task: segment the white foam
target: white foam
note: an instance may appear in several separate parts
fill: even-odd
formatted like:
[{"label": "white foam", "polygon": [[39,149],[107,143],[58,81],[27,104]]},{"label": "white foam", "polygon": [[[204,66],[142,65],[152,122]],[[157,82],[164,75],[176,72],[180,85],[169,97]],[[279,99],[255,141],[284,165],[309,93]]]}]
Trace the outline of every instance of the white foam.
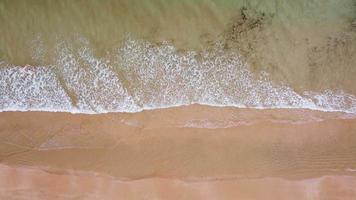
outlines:
[{"label": "white foam", "polygon": [[56,62],[50,66],[16,66],[0,62],[0,111],[41,111],[83,113],[90,114],[112,112],[138,112],[143,110],[172,107],[181,105],[200,104],[215,106],[229,106],[260,109],[269,108],[300,108],[327,111],[338,111],[356,114],[356,96],[340,91],[332,91],[328,90],[321,93],[310,91],[299,94],[286,85],[276,85],[268,80],[268,75],[264,74],[257,76],[251,73],[247,64],[242,62],[238,54],[223,51],[222,47],[218,45],[201,53],[191,51],[180,53],[170,44],[154,45],[147,42],[128,39],[122,47],[115,54],[115,59],[109,61],[95,57],[87,41],[82,38],[82,47],[75,51],[70,44],[63,42],[58,44],[56,51]]},{"label": "white foam", "polygon": [[22,67],[10,66],[0,68],[0,110],[50,110],[52,111],[57,110],[70,111],[72,107],[70,100],[60,85],[50,67],[36,67],[26,66]]},{"label": "white foam", "polygon": [[210,129],[229,128],[241,126],[247,126],[253,124],[253,122],[241,121],[236,121],[226,120],[228,121],[220,120],[215,120],[201,119],[197,119],[195,120],[191,120],[187,122],[183,125],[183,127],[192,128],[199,128]]}]

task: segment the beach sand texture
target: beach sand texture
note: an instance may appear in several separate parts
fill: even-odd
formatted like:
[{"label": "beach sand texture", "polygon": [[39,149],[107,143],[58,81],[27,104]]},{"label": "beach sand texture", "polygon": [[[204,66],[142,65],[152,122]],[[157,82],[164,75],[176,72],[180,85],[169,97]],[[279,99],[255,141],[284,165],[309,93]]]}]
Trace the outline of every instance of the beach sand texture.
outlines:
[{"label": "beach sand texture", "polygon": [[147,200],[203,199],[224,200],[352,200],[356,198],[356,0],[218,0],[0,0],[0,200],[104,199]]},{"label": "beach sand texture", "polygon": [[[168,199],[273,199],[277,198],[298,199],[351,199],[355,196],[356,148],[356,126],[355,119],[343,113],[280,109],[264,110],[228,108],[218,108],[197,105],[184,107],[147,111],[131,114],[118,114],[86,115],[62,113],[30,112],[6,112],[0,114],[1,138],[2,183],[4,186],[0,195],[26,199],[26,194],[41,199],[48,197],[54,198],[113,199],[120,197],[126,199],[142,199],[147,198]],[[86,194],[76,193],[85,190]]]}]

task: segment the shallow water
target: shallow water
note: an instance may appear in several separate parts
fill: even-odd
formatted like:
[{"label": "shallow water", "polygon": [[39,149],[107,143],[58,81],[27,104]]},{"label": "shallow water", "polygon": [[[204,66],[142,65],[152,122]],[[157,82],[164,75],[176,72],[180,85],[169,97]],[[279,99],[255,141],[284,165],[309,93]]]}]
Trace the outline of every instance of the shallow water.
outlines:
[{"label": "shallow water", "polygon": [[0,107],[1,111],[18,110],[33,110],[90,113],[115,112],[136,112],[142,110],[198,103],[219,106],[229,106],[259,108],[305,108],[330,111],[356,112],[356,85],[354,79],[356,72],[356,8],[354,0],[328,1],[212,1],[207,0],[185,1],[161,1],[157,0],[135,1],[55,1],[47,0],[40,1],[0,0],[0,35]]}]

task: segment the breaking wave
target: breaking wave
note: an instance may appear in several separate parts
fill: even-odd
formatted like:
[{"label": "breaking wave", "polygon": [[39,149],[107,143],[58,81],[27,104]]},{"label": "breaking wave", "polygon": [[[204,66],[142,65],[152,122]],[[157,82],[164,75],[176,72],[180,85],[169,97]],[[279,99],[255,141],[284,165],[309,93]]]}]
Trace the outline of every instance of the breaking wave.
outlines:
[{"label": "breaking wave", "polygon": [[266,73],[254,74],[250,71],[247,63],[243,62],[238,54],[225,51],[222,45],[216,45],[203,52],[187,51],[183,53],[167,42],[158,45],[143,41],[128,39],[113,55],[110,59],[100,59],[95,57],[88,43],[83,40],[83,46],[75,50],[69,44],[62,42],[57,45],[55,64],[46,66],[17,66],[0,61],[0,111],[42,111],[84,113],[90,114],[112,112],[138,112],[144,110],[194,104],[201,104],[215,106],[227,106],[255,108],[300,108],[327,111],[340,111],[350,113],[356,113],[356,96],[340,91],[327,90],[323,92],[306,91],[300,94],[287,85],[272,83]]}]

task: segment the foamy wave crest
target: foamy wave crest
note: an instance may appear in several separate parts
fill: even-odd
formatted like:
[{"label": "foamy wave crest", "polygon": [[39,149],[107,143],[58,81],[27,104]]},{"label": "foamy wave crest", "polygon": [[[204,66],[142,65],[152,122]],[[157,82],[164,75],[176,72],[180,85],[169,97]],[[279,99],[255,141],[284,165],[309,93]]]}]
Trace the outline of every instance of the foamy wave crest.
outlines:
[{"label": "foamy wave crest", "polygon": [[222,47],[218,45],[203,52],[180,52],[173,46],[168,43],[157,45],[147,42],[128,39],[109,59],[100,59],[95,57],[88,42],[84,40],[81,48],[74,50],[71,45],[64,42],[57,44],[55,64],[48,66],[16,66],[0,62],[0,110],[5,111],[27,111],[31,110],[54,111],[78,113],[133,112],[151,109],[193,104],[202,104],[216,106],[228,106],[258,108],[302,108],[329,111],[339,111],[351,113],[356,113],[356,97],[341,91],[326,91],[322,93],[312,92],[298,93],[288,86],[273,84],[266,74],[256,75],[250,72],[247,64],[235,53],[224,51]]}]

